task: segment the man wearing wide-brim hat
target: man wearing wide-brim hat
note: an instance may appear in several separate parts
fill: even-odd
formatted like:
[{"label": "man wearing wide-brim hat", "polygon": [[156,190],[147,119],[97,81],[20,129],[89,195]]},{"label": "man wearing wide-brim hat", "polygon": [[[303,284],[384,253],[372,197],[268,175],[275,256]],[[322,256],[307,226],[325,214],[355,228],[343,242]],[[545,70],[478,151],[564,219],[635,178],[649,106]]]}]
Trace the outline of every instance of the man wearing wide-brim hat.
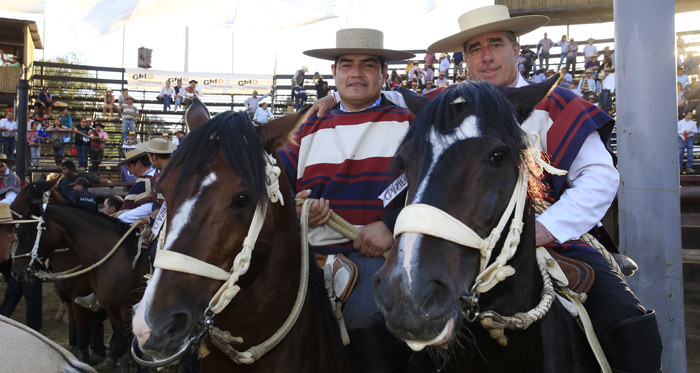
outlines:
[{"label": "man wearing wide-brim hat", "polygon": [[9,204],[5,202],[0,202],[0,263],[9,260],[11,251],[12,244],[18,240],[13,229],[16,224],[25,223],[36,223],[40,221],[34,219],[22,220],[14,220]]},{"label": "man wearing wide-brim hat", "polygon": [[[524,130],[540,133],[540,148],[548,154],[554,167],[568,171],[565,176],[549,176],[546,180],[555,202],[547,211],[536,218],[536,244],[560,249],[559,253],[587,263],[595,271],[595,279],[585,304],[599,339],[614,371],[660,372],[661,342],[654,313],[645,314],[645,309],[626,284],[612,269],[608,262],[594,249],[585,245],[571,246],[570,242],[589,232],[603,241],[606,235],[599,222],[609,208],[617,192],[619,176],[615,167],[615,157],[606,145],[615,122],[604,112],[579,97],[569,90],[557,86],[522,125]],[[518,73],[516,64],[520,46],[516,38],[548,23],[548,17],[534,15],[511,18],[507,6],[493,5],[472,10],[459,17],[460,32],[435,42],[427,48],[430,53],[463,51],[471,77],[475,82],[487,81],[497,85],[506,91],[530,84]],[[634,329],[642,330],[633,346],[622,342]],[[626,365],[633,361],[639,364],[634,368]]]},{"label": "man wearing wide-brim hat", "polygon": [[601,83],[601,92],[599,96],[599,106],[605,113],[609,113],[612,108],[612,98],[614,97],[616,85],[616,77],[613,71],[613,67],[605,67],[604,70],[605,75]]},{"label": "man wearing wide-brim hat", "polygon": [[580,80],[578,86],[578,90],[584,95],[588,95],[592,93],[597,93],[599,89],[598,83],[593,75],[593,70],[589,68],[585,70],[585,74]]},{"label": "man wearing wide-brim hat", "polygon": [[[427,368],[418,363],[424,355],[413,356],[414,368],[408,367],[411,354],[406,345],[399,342],[385,327],[383,316],[374,302],[372,278],[384,262],[382,255],[393,243],[392,231],[396,215],[393,202],[386,207],[376,204],[378,191],[385,189],[392,181],[388,175],[368,178],[363,175],[384,175],[401,140],[408,129],[413,115],[405,109],[398,107],[382,96],[382,86],[387,77],[387,61],[398,61],[414,58],[414,54],[385,48],[383,32],[371,29],[346,29],[336,32],[336,48],[308,50],[302,53],[308,56],[331,61],[331,67],[338,93],[337,101],[327,114],[322,116],[312,115],[296,135],[294,144],[278,152],[298,198],[316,198],[311,208],[309,241],[317,254],[342,254],[357,267],[358,280],[344,306],[343,315],[350,339],[358,372],[408,372],[418,368],[423,372],[435,371],[427,361]],[[362,230],[354,242],[324,224],[330,216],[331,210]],[[352,206],[343,202],[353,200]],[[357,186],[361,179],[362,188]]]},{"label": "man wearing wide-brim hat", "polygon": [[14,172],[10,170],[10,164],[14,163],[16,159],[9,158],[4,154],[0,154],[0,202],[3,202],[11,204],[22,189],[23,184],[19,177]]},{"label": "man wearing wide-brim hat", "polygon": [[[157,174],[155,169],[152,165],[148,153],[140,149],[135,149],[127,152],[125,160],[119,162],[119,166],[127,165],[128,171],[136,177],[135,184],[130,190],[125,198],[121,210],[130,210],[120,215],[119,219],[127,223],[133,223],[141,217],[150,214],[154,199],[151,192],[157,181]],[[144,211],[148,212],[146,215]]]}]

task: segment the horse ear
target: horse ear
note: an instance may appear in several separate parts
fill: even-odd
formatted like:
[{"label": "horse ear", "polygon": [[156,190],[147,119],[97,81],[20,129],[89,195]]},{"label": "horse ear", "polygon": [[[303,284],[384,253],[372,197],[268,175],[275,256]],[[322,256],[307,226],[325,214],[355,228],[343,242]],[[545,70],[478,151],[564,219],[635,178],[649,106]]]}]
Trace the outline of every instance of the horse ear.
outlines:
[{"label": "horse ear", "polygon": [[192,131],[196,127],[204,123],[210,119],[210,114],[207,108],[197,97],[192,99],[192,103],[185,113],[185,122],[188,126],[189,130]]},{"label": "horse ear", "polygon": [[59,179],[60,178],[56,178],[52,179],[47,181],[45,192],[46,191],[48,191],[56,185]]},{"label": "horse ear", "polygon": [[294,143],[293,137],[296,131],[308,118],[312,113],[308,112],[312,105],[306,105],[303,109],[296,113],[286,115],[271,121],[266,124],[258,126],[256,128],[263,144],[264,149],[268,152],[272,152],[288,143]]},{"label": "horse ear", "polygon": [[514,90],[513,92],[507,94],[506,96],[513,104],[517,113],[519,123],[523,123],[532,113],[537,105],[548,96],[551,91],[555,88],[559,80],[560,74],[558,73],[542,83],[528,85]]},{"label": "horse ear", "polygon": [[417,115],[420,110],[430,101],[430,98],[423,96],[418,95],[415,93],[404,87],[400,87],[399,91],[403,97],[404,101],[405,101],[410,112]]}]

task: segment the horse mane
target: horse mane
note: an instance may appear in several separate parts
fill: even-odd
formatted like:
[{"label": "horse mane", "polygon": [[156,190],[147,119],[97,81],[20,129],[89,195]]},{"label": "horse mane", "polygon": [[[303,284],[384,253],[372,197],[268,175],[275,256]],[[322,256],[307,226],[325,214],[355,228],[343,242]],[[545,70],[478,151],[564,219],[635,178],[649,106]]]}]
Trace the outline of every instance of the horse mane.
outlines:
[{"label": "horse mane", "polygon": [[[115,218],[113,218],[103,213],[91,210],[72,204],[63,204],[49,203],[47,208],[66,208],[66,209],[79,211],[79,213],[90,215],[91,222],[100,222],[106,224],[114,225],[114,232],[121,238],[130,228],[130,224],[127,224]],[[137,247],[139,236],[136,235],[137,231],[135,229],[122,243],[130,259],[133,259],[137,254]]]},{"label": "horse mane", "polygon": [[[466,117],[470,115],[476,115],[478,129],[483,134],[486,126],[491,126],[499,133],[507,148],[511,149],[510,156],[513,162],[518,165],[521,171],[529,173],[529,181],[528,194],[530,198],[538,198],[544,195],[544,187],[540,180],[542,171],[533,158],[533,154],[529,150],[529,145],[517,119],[514,105],[500,92],[496,86],[488,82],[478,82],[474,83],[453,85],[429,101],[416,116],[400,146],[409,146],[418,159],[424,159],[432,157],[432,149],[430,141],[431,132],[434,130],[444,135],[453,133]],[[458,154],[453,153],[452,162],[458,162],[463,161]],[[460,104],[452,104],[458,97],[465,101]],[[396,165],[399,169],[402,165]]]},{"label": "horse mane", "polygon": [[242,180],[251,196],[258,204],[267,200],[266,186],[265,163],[263,155],[264,149],[261,141],[253,123],[245,112],[226,111],[215,116],[208,121],[198,126],[184,138],[177,151],[164,170],[159,180],[164,180],[176,167],[181,166],[180,172],[176,184],[181,184],[189,177],[197,173],[201,173],[221,152],[230,166]]}]

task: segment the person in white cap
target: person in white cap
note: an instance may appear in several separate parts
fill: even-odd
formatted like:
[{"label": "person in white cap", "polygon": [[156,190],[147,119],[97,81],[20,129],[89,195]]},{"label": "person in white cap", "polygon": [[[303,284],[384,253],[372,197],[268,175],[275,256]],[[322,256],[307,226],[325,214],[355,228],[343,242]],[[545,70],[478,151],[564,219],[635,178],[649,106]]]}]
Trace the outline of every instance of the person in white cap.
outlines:
[{"label": "person in white cap", "polygon": [[[325,116],[312,115],[295,136],[296,141],[277,152],[288,174],[293,191],[300,199],[311,198],[316,199],[311,208],[309,242],[317,254],[342,254],[357,266],[358,276],[355,286],[344,305],[343,314],[358,372],[432,372],[436,371],[427,355],[410,353],[406,344],[401,343],[387,330],[383,317],[374,300],[372,278],[385,261],[381,255],[393,245],[392,231],[396,217],[396,204],[392,202],[385,207],[377,199],[375,191],[381,191],[396,177],[386,172],[396,149],[414,116],[405,109],[396,106],[381,95],[383,82],[387,79],[387,62],[414,58],[412,53],[385,49],[383,45],[383,32],[370,29],[346,29],[336,32],[336,48],[308,50],[303,53],[308,56],[332,61],[331,68],[340,99]],[[324,224],[329,218],[331,210],[362,230],[355,241],[351,241]]]}]

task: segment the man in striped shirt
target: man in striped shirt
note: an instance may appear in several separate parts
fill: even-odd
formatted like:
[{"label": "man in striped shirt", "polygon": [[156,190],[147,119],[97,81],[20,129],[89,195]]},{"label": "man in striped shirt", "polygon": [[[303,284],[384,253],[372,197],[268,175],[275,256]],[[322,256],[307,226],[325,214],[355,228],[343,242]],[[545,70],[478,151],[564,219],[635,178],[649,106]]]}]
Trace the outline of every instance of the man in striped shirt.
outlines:
[{"label": "man in striped shirt", "polygon": [[[334,61],[331,67],[340,97],[339,102],[323,116],[312,115],[295,134],[296,143],[278,151],[298,198],[317,198],[311,208],[309,241],[315,252],[322,254],[343,254],[358,266],[358,279],[353,291],[344,305],[343,314],[359,372],[430,372],[436,370],[425,356],[411,356],[407,347],[388,332],[382,315],[375,304],[372,285],[374,274],[385,263],[381,255],[393,245],[392,231],[397,214],[395,203],[385,205],[378,197],[396,177],[389,172],[392,158],[413,117],[409,111],[396,106],[381,95],[381,87],[387,76],[386,60],[399,60],[415,57],[410,53],[383,49],[382,33],[376,30],[360,29],[346,29],[337,32],[337,48],[305,51],[308,56]],[[354,243],[324,224],[332,211],[362,230]]]},{"label": "man in striped shirt", "polygon": [[133,105],[133,97],[127,97],[126,100],[127,104],[121,108],[117,108],[122,115],[123,123],[123,129],[121,141],[123,142],[127,136],[129,131],[135,131],[135,120],[139,112],[137,107]]}]

